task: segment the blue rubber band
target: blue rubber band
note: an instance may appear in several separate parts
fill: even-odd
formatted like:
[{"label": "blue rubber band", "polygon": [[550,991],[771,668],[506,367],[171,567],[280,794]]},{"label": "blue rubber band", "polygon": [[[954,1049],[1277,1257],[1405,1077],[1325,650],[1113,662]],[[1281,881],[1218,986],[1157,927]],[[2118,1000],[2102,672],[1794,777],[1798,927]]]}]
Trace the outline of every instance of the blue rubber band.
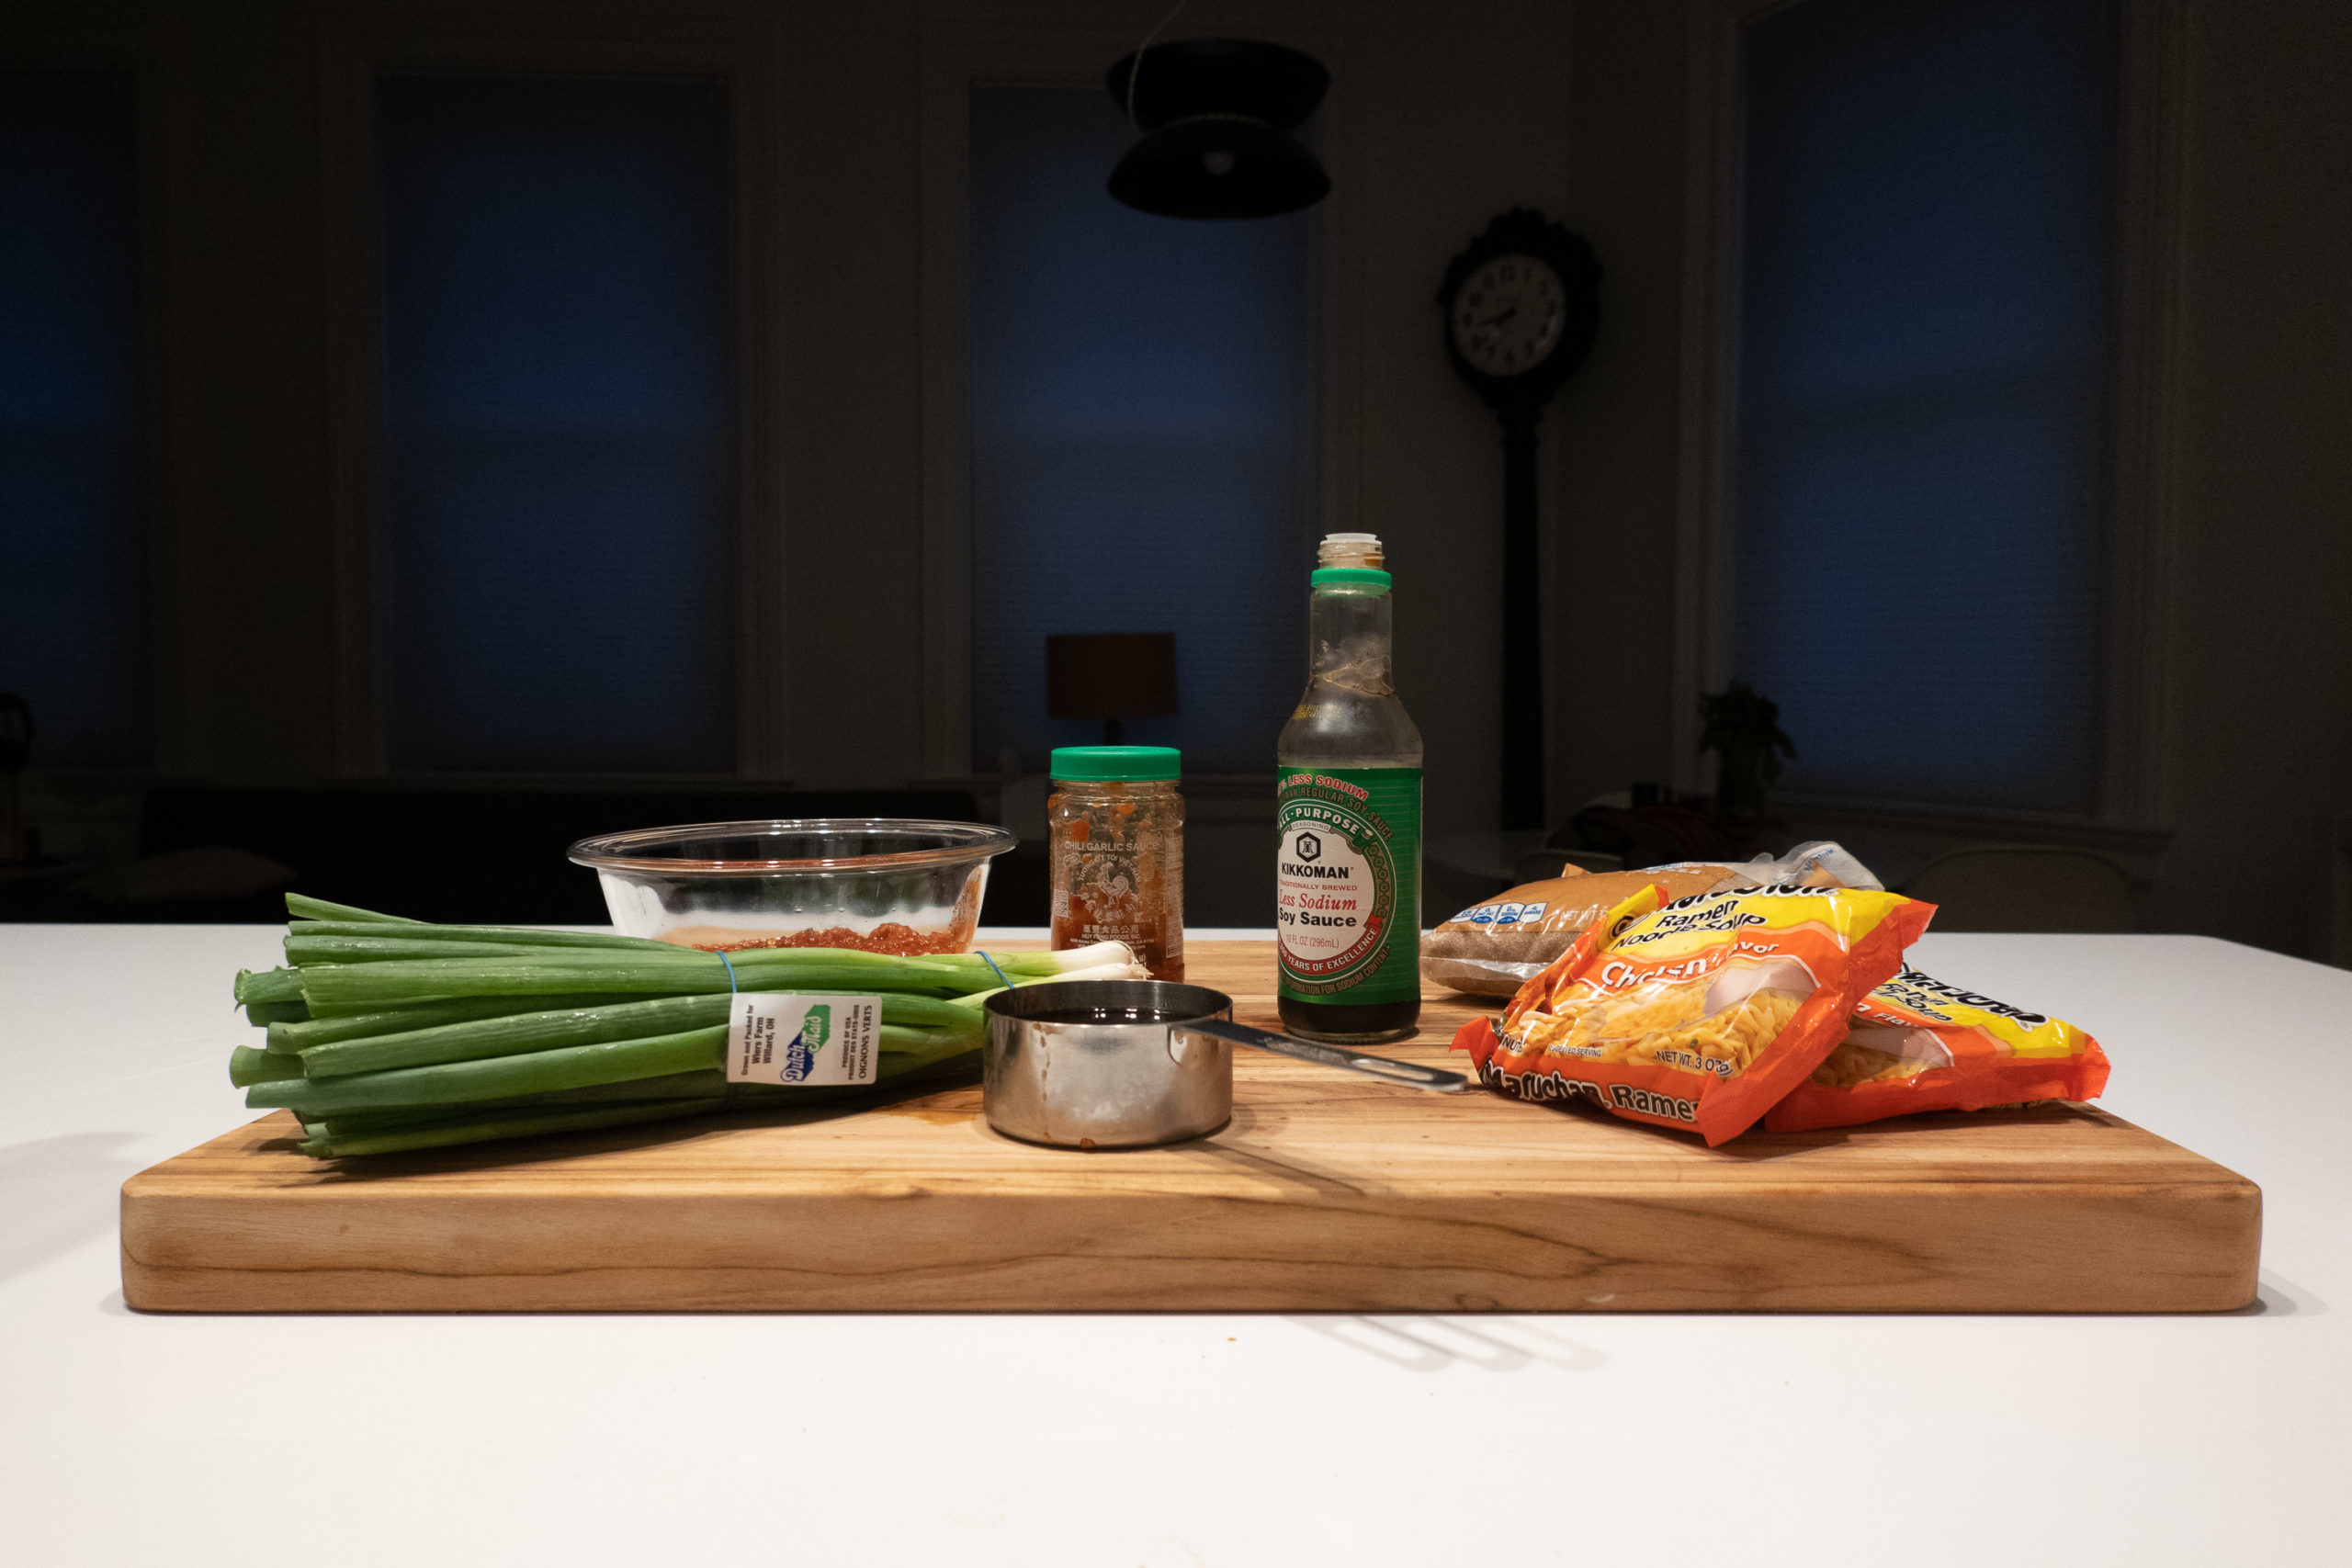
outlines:
[{"label": "blue rubber band", "polygon": [[975,950],[976,953],[988,964],[1006,988],[1013,988],[1013,984],[996,963],[985,951]]},{"label": "blue rubber band", "polygon": [[724,950],[715,950],[716,953],[726,966],[730,984],[730,994],[740,994],[740,983],[729,954]]}]

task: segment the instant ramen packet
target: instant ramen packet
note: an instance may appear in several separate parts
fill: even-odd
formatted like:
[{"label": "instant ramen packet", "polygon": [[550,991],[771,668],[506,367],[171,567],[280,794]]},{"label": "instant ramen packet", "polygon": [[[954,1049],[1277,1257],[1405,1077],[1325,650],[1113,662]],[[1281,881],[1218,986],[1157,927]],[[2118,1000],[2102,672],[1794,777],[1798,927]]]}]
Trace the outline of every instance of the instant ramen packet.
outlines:
[{"label": "instant ramen packet", "polygon": [[1934,907],[1881,890],[1781,885],[1723,890],[1670,900],[1656,885],[1629,897],[1585,931],[1569,952],[1521,987],[1496,1026],[1482,1017],[1463,1027],[1453,1044],[1470,1055],[1482,1081],[1504,1094],[1529,1100],[1583,1099],[1628,1119],[1697,1130],[1712,1146],[1739,1134],[1813,1072],[1844,1035],[1849,1016],[1864,994],[1897,972],[1903,953],[1926,927]]},{"label": "instant ramen packet", "polygon": [[2104,1090],[2110,1063],[2097,1041],[2075,1026],[1935,979],[1907,965],[1857,1003],[1846,1036],[1811,1075],[1768,1111],[1764,1124],[1771,1131],[1795,1131],[1851,1125],[1896,1115],[1947,1110],[1969,1111],[2048,1100],[2088,1100]]}]

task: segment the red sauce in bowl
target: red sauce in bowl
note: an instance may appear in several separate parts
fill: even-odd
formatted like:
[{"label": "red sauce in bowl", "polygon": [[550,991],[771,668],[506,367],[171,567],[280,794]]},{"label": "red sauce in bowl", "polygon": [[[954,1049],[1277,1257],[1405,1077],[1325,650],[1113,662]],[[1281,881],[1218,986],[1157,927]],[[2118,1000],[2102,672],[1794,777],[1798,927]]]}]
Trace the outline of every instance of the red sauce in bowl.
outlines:
[{"label": "red sauce in bowl", "polygon": [[[741,952],[763,949],[808,948],[844,949],[899,956],[913,956],[962,952],[969,941],[969,932],[919,930],[901,923],[887,922],[864,934],[843,927],[803,931],[764,937],[746,936],[739,940],[690,941],[680,943],[707,952]],[[702,927],[672,933],[664,940],[677,941],[680,937],[719,936],[711,927]]]}]

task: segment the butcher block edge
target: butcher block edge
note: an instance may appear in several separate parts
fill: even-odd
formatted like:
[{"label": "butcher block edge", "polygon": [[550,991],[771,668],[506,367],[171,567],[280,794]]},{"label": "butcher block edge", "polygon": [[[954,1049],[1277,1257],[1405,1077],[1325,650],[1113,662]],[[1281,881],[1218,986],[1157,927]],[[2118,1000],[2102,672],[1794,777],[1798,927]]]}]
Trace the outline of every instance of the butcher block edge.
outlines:
[{"label": "butcher block edge", "polygon": [[[555,1150],[494,1181],[449,1171],[271,1185],[235,1178],[234,1166],[288,1159],[295,1129],[281,1112],[130,1179],[122,1196],[125,1300],[139,1310],[195,1312],[692,1311],[1660,1311],[2194,1312],[2234,1309],[2254,1299],[2261,1198],[2254,1185],[2183,1150],[2173,1169],[1952,1179],[1947,1168],[1916,1181],[1839,1179],[1664,1179],[1566,1163],[1552,1180],[1476,1186],[1351,1181],[1342,1162],[1186,1173],[1207,1179],[1137,1182],[1117,1166],[1134,1156],[1051,1154],[1071,1167],[1059,1190],[1023,1178],[1000,1188],[954,1176],[864,1178],[826,1191],[765,1168],[755,1149],[795,1127],[684,1124],[662,1171],[643,1169],[645,1149]],[[2143,1149],[2161,1142],[2120,1119],[2071,1108],[2073,1143],[2090,1129]],[[1217,1161],[1209,1140],[1155,1154]],[[600,1153],[634,1168],[596,1179]],[[2009,1125],[1913,1132],[2025,1132]]]}]

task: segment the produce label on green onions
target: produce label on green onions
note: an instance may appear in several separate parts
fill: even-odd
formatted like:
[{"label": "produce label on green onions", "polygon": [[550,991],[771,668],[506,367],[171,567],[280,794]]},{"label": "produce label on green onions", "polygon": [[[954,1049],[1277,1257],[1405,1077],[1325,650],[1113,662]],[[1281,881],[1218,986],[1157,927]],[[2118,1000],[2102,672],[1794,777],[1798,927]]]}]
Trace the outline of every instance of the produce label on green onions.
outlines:
[{"label": "produce label on green onions", "polygon": [[866,1084],[877,1076],[881,998],[871,995],[821,995],[778,993],[738,993],[733,998],[729,1020],[726,1068],[728,1081],[793,1087]]}]

